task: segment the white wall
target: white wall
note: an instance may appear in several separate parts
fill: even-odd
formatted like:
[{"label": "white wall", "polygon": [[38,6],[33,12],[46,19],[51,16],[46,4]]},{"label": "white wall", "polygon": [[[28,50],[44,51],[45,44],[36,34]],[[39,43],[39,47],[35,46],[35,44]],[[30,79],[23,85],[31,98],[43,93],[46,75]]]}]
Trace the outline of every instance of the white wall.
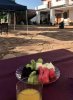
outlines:
[{"label": "white wall", "polygon": [[73,4],[73,1],[71,0],[66,0],[66,4],[70,5]]},{"label": "white wall", "polygon": [[37,24],[40,24],[40,11],[36,11],[36,20]]},{"label": "white wall", "polygon": [[46,1],[42,1],[43,6],[44,5],[47,5],[48,3],[48,1],[51,1],[52,6],[58,6],[66,4],[73,4],[73,1],[71,0],[62,0],[58,1],[54,0],[45,0]]},{"label": "white wall", "polygon": [[49,8],[48,7],[48,1],[42,1],[42,5],[40,5],[36,8],[40,10],[41,9]]},{"label": "white wall", "polygon": [[55,23],[55,11],[56,10],[52,9],[50,11],[50,20],[53,26]]},{"label": "white wall", "polygon": [[40,9],[44,9],[48,7],[48,6],[49,5],[46,4],[38,6],[39,11]]},{"label": "white wall", "polygon": [[69,20],[73,22],[73,10],[69,10]]},{"label": "white wall", "polygon": [[54,6],[58,6],[66,4],[66,0],[56,1],[57,0],[52,0],[51,5],[52,3],[52,8]]},{"label": "white wall", "polygon": [[35,22],[36,20],[36,16],[32,18],[31,21],[31,22]]},{"label": "white wall", "polygon": [[73,4],[73,1],[71,0],[69,0],[69,4]]},{"label": "white wall", "polygon": [[47,4],[49,2],[47,1],[42,1],[43,5]]}]

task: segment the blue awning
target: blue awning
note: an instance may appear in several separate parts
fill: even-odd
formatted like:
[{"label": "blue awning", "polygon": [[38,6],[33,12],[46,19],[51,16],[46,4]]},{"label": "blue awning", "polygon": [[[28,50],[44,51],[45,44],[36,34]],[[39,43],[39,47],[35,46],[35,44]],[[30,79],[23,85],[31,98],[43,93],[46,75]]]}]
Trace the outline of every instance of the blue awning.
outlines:
[{"label": "blue awning", "polygon": [[27,9],[27,6],[24,6],[16,3],[16,2],[9,0],[0,0],[0,11],[23,11]]}]

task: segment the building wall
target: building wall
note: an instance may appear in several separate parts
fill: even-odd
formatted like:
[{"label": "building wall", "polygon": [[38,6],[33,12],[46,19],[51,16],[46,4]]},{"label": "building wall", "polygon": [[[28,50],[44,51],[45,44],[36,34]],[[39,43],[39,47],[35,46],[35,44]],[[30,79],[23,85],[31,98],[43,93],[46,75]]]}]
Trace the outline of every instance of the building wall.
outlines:
[{"label": "building wall", "polygon": [[73,4],[73,0],[66,0],[66,4],[70,5]]},{"label": "building wall", "polygon": [[50,0],[42,0],[42,4],[44,5],[48,4],[48,2],[52,1]]},{"label": "building wall", "polygon": [[72,23],[73,21],[73,10],[69,10],[69,18]]},{"label": "building wall", "polygon": [[58,0],[60,1],[54,0],[42,0],[43,5],[44,4],[48,4],[49,1],[51,1],[52,6],[58,6],[66,4],[71,4],[69,5],[73,4],[73,0]]},{"label": "building wall", "polygon": [[[56,8],[55,9],[50,9],[49,13],[50,12],[50,21],[52,22],[53,25],[55,23],[55,20],[57,18],[57,20],[59,20],[59,23],[61,20],[63,20],[63,17],[65,21],[66,25],[70,25],[68,24],[69,22],[70,21],[73,22],[73,10],[72,11],[73,7],[69,9],[68,8],[66,9],[65,7],[64,9],[61,9],[58,7],[57,10],[59,10],[59,11],[62,10],[62,12],[61,13],[60,12],[58,14],[61,14],[61,16],[58,17],[56,16],[57,13],[55,12]],[[48,8],[48,6],[44,7],[46,5],[48,4],[49,1],[51,1],[51,7],[55,7],[55,6],[61,6],[61,5],[67,4],[67,5],[72,5],[73,4],[73,0],[42,0],[42,3],[43,5],[40,5],[40,8],[38,7],[39,8],[39,12],[41,12],[40,8],[42,9],[45,9]],[[69,11],[69,16],[67,18],[64,18],[64,16],[63,16],[63,12]],[[37,18],[37,22],[40,23],[40,20],[39,20],[40,19],[40,16],[39,15],[40,13],[37,14],[38,17]],[[44,8],[43,7],[44,7]],[[47,10],[48,11],[48,10]]]},{"label": "building wall", "polygon": [[66,0],[62,0],[56,1],[58,0],[52,0],[51,3],[52,8],[54,6],[58,6],[66,4]]},{"label": "building wall", "polygon": [[73,4],[73,0],[69,0],[69,4]]},{"label": "building wall", "polygon": [[49,2],[47,1],[44,1],[42,2],[44,6],[46,4]]}]

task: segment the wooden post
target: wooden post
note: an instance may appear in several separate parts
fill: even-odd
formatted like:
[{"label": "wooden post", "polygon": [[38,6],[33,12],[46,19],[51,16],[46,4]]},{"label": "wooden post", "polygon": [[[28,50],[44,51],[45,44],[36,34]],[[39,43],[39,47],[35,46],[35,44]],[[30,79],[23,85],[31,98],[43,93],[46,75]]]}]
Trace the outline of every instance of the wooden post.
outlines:
[{"label": "wooden post", "polygon": [[28,14],[26,9],[26,23],[27,33],[28,35]]},{"label": "wooden post", "polygon": [[16,16],[14,11],[14,30],[15,32],[16,20]]}]

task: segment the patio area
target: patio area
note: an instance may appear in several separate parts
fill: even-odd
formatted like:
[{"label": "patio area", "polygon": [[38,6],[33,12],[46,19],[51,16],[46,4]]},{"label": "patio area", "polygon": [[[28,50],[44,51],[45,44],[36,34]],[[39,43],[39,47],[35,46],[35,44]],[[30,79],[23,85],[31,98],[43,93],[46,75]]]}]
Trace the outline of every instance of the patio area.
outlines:
[{"label": "patio area", "polygon": [[5,59],[15,57],[26,55],[33,54],[33,53],[37,53],[41,52],[54,50],[57,49],[66,49],[72,51],[73,51],[73,26],[69,27],[71,26],[66,26],[65,29],[58,29],[58,27],[54,27],[42,26],[31,26],[31,24],[28,28],[28,29],[29,30],[27,34],[26,27],[27,26],[17,26],[15,31],[14,31],[11,29],[9,30],[8,35],[5,33],[1,34],[3,35],[0,34],[0,59]]}]

